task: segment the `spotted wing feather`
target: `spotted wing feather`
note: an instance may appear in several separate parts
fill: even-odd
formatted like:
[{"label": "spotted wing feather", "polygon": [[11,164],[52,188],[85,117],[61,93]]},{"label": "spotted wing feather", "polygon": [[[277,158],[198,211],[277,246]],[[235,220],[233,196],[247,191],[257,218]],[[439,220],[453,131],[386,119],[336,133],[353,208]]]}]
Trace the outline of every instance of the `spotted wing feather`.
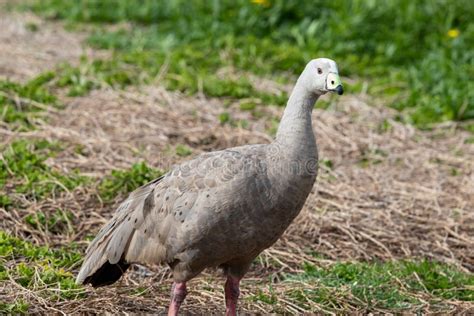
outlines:
[{"label": "spotted wing feather", "polygon": [[211,191],[224,186],[233,181],[242,181],[242,154],[237,151],[226,150],[224,151],[204,154],[175,168],[162,177],[136,190],[119,207],[113,217],[101,230],[87,249],[85,260],[77,277],[76,283],[90,283],[102,286],[100,280],[107,273],[103,267],[109,265],[115,269],[121,265],[137,262],[146,264],[167,262],[172,263],[177,253],[183,252],[187,244],[192,244],[194,240],[185,240],[191,236],[209,233],[208,231],[199,232],[199,224],[204,218],[203,214],[212,209],[226,209],[232,199],[230,191],[219,198],[208,199]]}]

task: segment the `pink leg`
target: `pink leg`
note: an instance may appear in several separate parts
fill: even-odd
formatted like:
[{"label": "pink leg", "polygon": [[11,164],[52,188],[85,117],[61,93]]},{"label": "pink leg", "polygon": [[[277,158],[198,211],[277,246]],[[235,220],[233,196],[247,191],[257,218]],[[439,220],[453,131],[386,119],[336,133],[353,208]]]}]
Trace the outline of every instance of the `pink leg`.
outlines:
[{"label": "pink leg", "polygon": [[186,284],[185,282],[181,282],[177,283],[175,282],[172,287],[171,300],[170,306],[168,312],[168,316],[177,316],[178,314],[181,303],[183,302],[187,294]]},{"label": "pink leg", "polygon": [[228,275],[227,280],[225,284],[225,288],[226,310],[226,316],[233,316],[237,315],[236,308],[237,307],[237,303],[240,292],[239,288],[240,278],[235,277]]}]

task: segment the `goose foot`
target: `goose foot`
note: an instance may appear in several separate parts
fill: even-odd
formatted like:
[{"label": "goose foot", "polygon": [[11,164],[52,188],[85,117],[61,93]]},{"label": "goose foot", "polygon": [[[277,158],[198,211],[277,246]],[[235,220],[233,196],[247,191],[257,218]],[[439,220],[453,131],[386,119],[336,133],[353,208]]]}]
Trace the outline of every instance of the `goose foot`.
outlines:
[{"label": "goose foot", "polygon": [[234,277],[230,275],[228,275],[227,280],[225,284],[225,288],[226,310],[226,316],[236,316],[237,314],[236,310],[237,308],[237,303],[240,292],[239,286],[240,280],[240,278]]},{"label": "goose foot", "polygon": [[187,282],[175,282],[172,287],[171,297],[171,301],[170,306],[168,312],[168,316],[177,316],[180,308],[181,303],[183,302],[187,294],[186,283]]}]

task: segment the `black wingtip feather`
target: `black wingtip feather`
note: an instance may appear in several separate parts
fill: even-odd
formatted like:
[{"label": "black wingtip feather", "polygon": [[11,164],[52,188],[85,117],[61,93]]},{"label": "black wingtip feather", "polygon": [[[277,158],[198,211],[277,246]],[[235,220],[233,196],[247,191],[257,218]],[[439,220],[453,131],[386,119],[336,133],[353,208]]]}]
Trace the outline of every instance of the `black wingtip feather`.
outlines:
[{"label": "black wingtip feather", "polygon": [[87,284],[90,283],[93,287],[97,287],[104,286],[112,284],[118,280],[129,267],[131,265],[122,260],[115,264],[110,264],[108,261],[103,265],[92,275],[88,277],[84,280],[83,284]]}]

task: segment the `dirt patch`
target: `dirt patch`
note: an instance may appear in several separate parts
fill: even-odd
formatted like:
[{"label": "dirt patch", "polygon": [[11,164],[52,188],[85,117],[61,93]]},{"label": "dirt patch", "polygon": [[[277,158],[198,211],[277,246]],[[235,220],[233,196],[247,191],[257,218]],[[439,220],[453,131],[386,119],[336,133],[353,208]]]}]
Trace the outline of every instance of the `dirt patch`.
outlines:
[{"label": "dirt patch", "polygon": [[311,195],[307,203],[308,211],[300,216],[301,226],[293,225],[295,235],[307,222],[305,238],[314,241],[315,250],[333,260],[362,260],[406,258],[414,257],[435,259],[454,264],[465,270],[474,271],[474,255],[468,251],[474,246],[474,164],[471,158],[474,153],[474,146],[466,142],[468,135],[450,127],[436,129],[431,132],[422,132],[389,119],[395,115],[385,108],[370,107],[360,100],[356,98],[341,103],[337,111],[318,111],[315,126],[321,148],[321,158],[331,160],[330,168],[324,168],[316,189],[318,194]]},{"label": "dirt patch", "polygon": [[45,71],[54,69],[57,64],[63,62],[73,63],[78,60],[81,55],[87,55],[92,52],[84,49],[81,45],[81,41],[85,38],[82,34],[68,32],[58,25],[53,23],[47,22],[31,14],[26,13],[4,12],[0,11],[0,77],[14,81],[23,82]]},{"label": "dirt patch", "polygon": [[[238,105],[226,107],[218,99],[194,98],[185,96],[178,92],[170,92],[160,87],[147,87],[140,90],[133,88],[126,91],[106,90],[94,91],[88,96],[70,99],[66,109],[52,114],[49,123],[36,132],[43,137],[60,140],[81,146],[84,157],[74,160],[74,152],[65,152],[55,159],[54,165],[64,169],[79,168],[85,172],[99,174],[109,173],[110,169],[125,168],[140,160],[144,160],[154,166],[165,170],[181,160],[175,154],[175,146],[180,144],[190,147],[193,155],[206,151],[235,146],[240,144],[270,142],[271,138],[265,131],[268,117],[256,119],[248,112],[238,111]],[[225,112],[235,121],[246,120],[249,124],[249,129],[233,127],[231,123],[223,124],[219,119],[219,115]],[[263,110],[269,114],[273,109]]]}]

